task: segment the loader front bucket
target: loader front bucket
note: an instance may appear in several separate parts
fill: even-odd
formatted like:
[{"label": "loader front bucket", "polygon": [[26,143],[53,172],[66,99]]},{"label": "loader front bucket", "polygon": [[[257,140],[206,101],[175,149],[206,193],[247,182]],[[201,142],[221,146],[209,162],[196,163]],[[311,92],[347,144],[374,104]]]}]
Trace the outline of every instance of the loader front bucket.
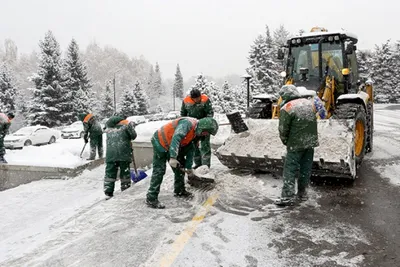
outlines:
[{"label": "loader front bucket", "polygon": [[[257,120],[247,119],[248,131],[237,134],[232,134],[218,150],[216,154],[222,164],[230,168],[234,168],[266,171],[271,172],[279,172],[283,169],[286,152],[286,148],[280,140],[278,128],[279,120]],[[312,174],[315,176],[327,177],[350,178],[355,178],[356,171],[354,153],[354,136],[351,121],[335,120],[332,119],[328,120],[318,120],[319,147],[315,148]]]}]

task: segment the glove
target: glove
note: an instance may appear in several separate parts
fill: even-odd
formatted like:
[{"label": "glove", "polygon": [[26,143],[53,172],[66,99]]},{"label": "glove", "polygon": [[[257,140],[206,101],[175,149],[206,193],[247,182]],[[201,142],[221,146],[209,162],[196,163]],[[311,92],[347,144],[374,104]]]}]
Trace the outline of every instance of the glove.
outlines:
[{"label": "glove", "polygon": [[193,178],[195,175],[192,169],[187,169],[186,172],[188,176],[188,178]]},{"label": "glove", "polygon": [[177,160],[178,159],[172,158],[169,160],[169,165],[173,168],[178,168],[180,164],[179,163]]},{"label": "glove", "polygon": [[88,143],[88,136],[86,135],[84,135],[84,142],[87,143]]}]

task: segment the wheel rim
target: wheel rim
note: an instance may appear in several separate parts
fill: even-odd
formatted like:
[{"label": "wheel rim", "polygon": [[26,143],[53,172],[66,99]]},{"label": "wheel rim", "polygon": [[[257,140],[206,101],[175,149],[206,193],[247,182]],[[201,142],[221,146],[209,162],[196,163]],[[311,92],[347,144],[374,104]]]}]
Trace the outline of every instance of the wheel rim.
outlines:
[{"label": "wheel rim", "polygon": [[25,141],[24,145],[26,146],[30,146],[32,144],[30,140],[26,140],[28,141]]},{"label": "wheel rim", "polygon": [[359,119],[356,123],[355,142],[355,154],[357,157],[360,156],[363,150],[365,135],[365,128],[363,122],[360,120]]},{"label": "wheel rim", "polygon": [[54,143],[55,141],[55,137],[51,137],[50,142],[50,143]]}]

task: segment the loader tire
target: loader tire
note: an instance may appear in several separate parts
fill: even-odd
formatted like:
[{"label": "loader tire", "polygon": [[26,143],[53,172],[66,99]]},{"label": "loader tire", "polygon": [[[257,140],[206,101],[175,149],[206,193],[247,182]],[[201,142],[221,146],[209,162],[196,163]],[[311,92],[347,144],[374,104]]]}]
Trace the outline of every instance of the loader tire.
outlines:
[{"label": "loader tire", "polygon": [[368,153],[372,152],[373,148],[373,133],[374,129],[373,124],[374,126],[373,109],[373,103],[371,102],[369,102],[367,106],[367,140],[366,149],[366,153]]},{"label": "loader tire", "polygon": [[354,155],[357,167],[361,164],[366,152],[367,143],[368,129],[367,117],[365,109],[362,105],[355,103],[345,103],[336,107],[335,113],[335,117],[338,119],[354,120],[354,123],[350,126],[353,128],[354,136]]}]

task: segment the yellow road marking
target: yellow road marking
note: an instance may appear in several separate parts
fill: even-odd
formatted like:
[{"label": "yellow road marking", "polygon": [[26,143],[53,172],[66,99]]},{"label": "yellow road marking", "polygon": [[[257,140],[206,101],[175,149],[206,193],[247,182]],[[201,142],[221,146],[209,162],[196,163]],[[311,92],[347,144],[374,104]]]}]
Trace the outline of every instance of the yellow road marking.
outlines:
[{"label": "yellow road marking", "polygon": [[177,238],[173,244],[170,253],[166,254],[161,260],[160,265],[162,267],[167,267],[171,266],[186,244],[192,236],[195,231],[204,218],[216,201],[219,195],[215,194],[209,197],[203,204],[199,211],[198,211],[184,230]]}]

